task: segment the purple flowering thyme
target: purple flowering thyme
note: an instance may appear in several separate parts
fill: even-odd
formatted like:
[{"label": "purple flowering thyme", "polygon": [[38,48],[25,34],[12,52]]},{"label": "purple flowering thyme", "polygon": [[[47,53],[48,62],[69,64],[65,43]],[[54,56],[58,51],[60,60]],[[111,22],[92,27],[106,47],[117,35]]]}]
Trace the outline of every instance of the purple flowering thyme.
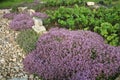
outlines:
[{"label": "purple flowering thyme", "polygon": [[3,18],[11,19],[15,18],[13,17],[17,15],[16,13],[7,13],[3,15]]},{"label": "purple flowering thyme", "polygon": [[114,47],[104,43],[104,41],[102,37],[96,33],[89,31],[81,31],[83,30],[77,31],[69,31],[69,30],[54,28],[56,29],[51,29],[49,32],[45,34],[40,37],[37,43],[36,49],[34,50],[29,54],[27,56],[24,60],[23,62],[25,71],[30,72],[28,73],[33,73],[37,74],[45,80],[95,80],[100,77],[102,77],[106,80],[108,77],[120,72],[119,70],[120,68],[120,47]]},{"label": "purple flowering thyme", "polygon": [[32,28],[33,24],[34,26],[34,22],[32,18],[33,17],[29,17],[31,16],[27,14],[18,14],[18,16],[17,14],[11,22],[9,27],[14,30],[19,30]]}]

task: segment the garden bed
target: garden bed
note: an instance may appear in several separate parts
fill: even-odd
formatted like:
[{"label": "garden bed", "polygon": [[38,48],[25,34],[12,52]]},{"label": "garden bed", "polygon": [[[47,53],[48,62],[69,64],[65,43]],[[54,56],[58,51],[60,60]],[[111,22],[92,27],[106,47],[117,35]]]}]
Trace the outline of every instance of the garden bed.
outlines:
[{"label": "garden bed", "polygon": [[[55,0],[42,0],[47,2],[43,3],[40,2],[36,7],[35,4],[29,3],[31,4],[26,7],[34,9],[38,12],[42,12],[46,13],[49,17],[48,18],[44,20],[43,24],[47,29],[48,30],[54,27],[65,28],[71,30],[88,30],[94,32],[95,32],[100,35],[104,38],[104,43],[107,44],[117,47],[120,46],[120,22],[120,11],[119,7],[113,7],[118,3],[119,5],[119,0],[116,2],[112,2],[112,3],[114,6],[106,8],[102,7],[97,9],[91,8],[85,5],[85,2],[80,1],[76,0],[72,2],[72,0],[70,3],[70,0],[64,2],[60,1],[55,2]],[[33,80],[33,79],[37,80],[41,80],[42,79],[34,74],[30,74],[24,71],[23,65],[23,61],[27,54],[28,55],[33,51],[34,53],[35,49],[39,55],[39,50],[37,49],[42,49],[39,47],[36,49],[36,43],[40,35],[37,34],[34,30],[30,29],[23,30],[19,31],[15,31],[9,28],[9,22],[12,20],[5,19],[1,17],[0,22],[0,63],[0,71],[1,71],[0,75],[0,79],[3,80],[13,79],[14,80],[15,78],[19,79],[22,78],[26,80],[29,79]],[[17,5],[15,1],[14,5],[15,4],[14,6],[20,6],[18,5],[26,6],[26,4],[24,3]],[[14,7],[12,11],[18,14],[17,9],[17,7]],[[107,80],[113,80],[113,77],[111,77]],[[10,5],[12,4],[8,2],[5,3]],[[102,80],[103,78],[99,77],[101,78],[96,80]],[[108,1],[105,1],[106,5],[108,5],[107,2]],[[55,39],[59,41],[59,38]],[[45,78],[44,76],[41,78]],[[17,4],[19,2],[18,0]],[[0,14],[0,15],[4,15],[2,14]],[[52,33],[53,32],[49,33],[52,34]],[[95,1],[97,0],[93,0]],[[114,79],[115,80],[115,76]]]}]

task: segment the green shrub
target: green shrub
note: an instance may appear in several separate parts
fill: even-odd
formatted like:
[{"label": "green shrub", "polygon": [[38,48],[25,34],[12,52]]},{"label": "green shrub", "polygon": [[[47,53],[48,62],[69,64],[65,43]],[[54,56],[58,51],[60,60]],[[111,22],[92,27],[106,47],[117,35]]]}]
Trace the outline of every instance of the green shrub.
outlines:
[{"label": "green shrub", "polygon": [[[57,23],[58,27],[61,27],[66,28],[72,30],[80,29],[89,30],[96,32],[97,32],[105,38],[107,43],[108,43],[115,46],[120,45],[120,36],[119,38],[120,34],[119,35],[120,27],[120,11],[117,9],[113,7],[114,8],[106,8],[102,7],[98,9],[93,9],[93,10],[86,7],[80,7],[77,5],[73,6],[75,7],[66,7],[62,6],[56,10],[54,11],[52,10],[48,10],[47,12],[49,16],[49,17],[46,22],[46,25],[51,24],[56,25]],[[98,26],[97,31],[96,28],[95,30],[96,26]],[[108,31],[111,30],[110,32]],[[107,36],[106,34],[107,32]]]},{"label": "green shrub", "polygon": [[1,3],[0,4],[0,8],[10,8],[14,7],[18,5],[20,5],[24,3],[33,2],[33,0],[5,0],[3,1],[4,0],[0,1]]},{"label": "green shrub", "polygon": [[70,6],[75,4],[79,4],[79,5],[83,4],[83,0],[45,0],[43,1],[47,4],[44,5],[49,6]]},{"label": "green shrub", "polygon": [[120,36],[119,34],[120,30],[120,25],[118,24],[117,24],[113,26],[111,26],[113,25],[107,22],[103,23],[102,23],[100,27],[96,27],[95,26],[94,31],[97,32],[103,36],[106,40],[106,42],[110,44],[111,45],[116,46],[120,45],[120,41],[119,43],[120,39],[119,35]]},{"label": "green shrub", "polygon": [[17,42],[23,50],[27,53],[33,50],[34,48],[35,50],[36,45],[36,41],[37,41],[39,36],[36,32],[31,29],[27,30],[20,31],[20,33],[17,38],[16,40]]},{"label": "green shrub", "polygon": [[80,7],[77,5],[76,5],[72,8],[70,8],[61,6],[58,10],[52,11],[47,11],[48,14],[50,18],[49,17],[48,22],[52,23],[56,23],[60,25],[61,27],[65,27],[69,29],[81,29],[81,27],[86,27],[88,23],[88,19],[91,14],[92,13],[90,9],[84,7]]}]

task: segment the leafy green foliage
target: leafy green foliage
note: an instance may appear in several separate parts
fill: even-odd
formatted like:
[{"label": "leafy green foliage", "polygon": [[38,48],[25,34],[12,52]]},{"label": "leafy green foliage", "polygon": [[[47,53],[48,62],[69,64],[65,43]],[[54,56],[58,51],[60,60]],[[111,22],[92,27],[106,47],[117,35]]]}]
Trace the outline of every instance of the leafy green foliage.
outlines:
[{"label": "leafy green foliage", "polygon": [[[63,6],[59,8],[60,9],[53,11],[49,11],[51,10],[47,11],[47,12],[50,17],[48,20],[51,24],[51,22],[56,23],[57,23],[63,27],[65,27],[75,29],[79,29],[88,27],[92,27],[90,28],[92,31],[94,26],[98,26],[102,24],[100,23],[107,22],[108,22],[112,24],[113,25],[117,24],[115,23],[120,23],[119,21],[120,21],[119,11],[118,11],[114,8],[107,9],[105,8],[101,8],[97,10],[92,10],[88,8],[84,7],[80,7],[77,5],[75,5],[75,6],[71,8],[65,7],[63,7]],[[75,27],[76,26],[78,27]]]},{"label": "leafy green foliage", "polygon": [[118,24],[114,25],[113,27],[112,24],[105,22],[106,23],[102,23],[100,27],[96,27],[95,26],[94,31],[97,32],[103,36],[106,40],[106,42],[112,45],[116,46],[120,45],[119,40],[120,42],[120,38],[118,32],[119,34],[120,29],[120,25]]},{"label": "leafy green foliage", "polygon": [[62,27],[72,30],[79,29],[90,30],[98,33],[104,37],[107,43],[111,44],[112,45],[116,46],[120,45],[120,36],[119,38],[120,34],[119,35],[120,27],[120,11],[117,9],[113,7],[114,8],[106,8],[102,7],[96,10],[97,9],[93,9],[93,10],[86,7],[81,7],[77,5],[72,6],[74,7],[68,7],[62,6],[56,10],[55,11],[49,10],[47,12],[49,16],[48,20],[47,21],[48,23],[46,24],[53,23],[51,24],[56,24],[60,27]]},{"label": "leafy green foliage", "polygon": [[63,6],[58,9],[59,10],[53,11],[47,11],[47,12],[50,17],[48,20],[49,20],[51,24],[51,22],[55,23],[55,22],[59,24],[60,26],[69,28],[70,29],[80,29],[82,24],[83,28],[84,27],[88,24],[87,17],[88,19],[91,14],[92,13],[90,9],[84,7],[80,7],[77,5],[76,4],[73,8],[69,8],[63,7]]},{"label": "leafy green foliage", "polygon": [[36,45],[36,41],[37,41],[39,36],[36,32],[31,29],[27,30],[25,30],[21,31],[16,40],[18,44],[19,44],[22,49],[23,47],[23,50],[27,53],[33,50],[34,48],[35,50]]},{"label": "leafy green foliage", "polygon": [[1,4],[0,2],[0,8],[12,8],[12,7],[20,4],[26,2],[33,2],[33,0],[1,0],[3,1],[0,0]]},{"label": "leafy green foliage", "polygon": [[83,0],[44,0],[44,1],[46,4],[46,6],[68,6],[76,4],[83,4]]}]

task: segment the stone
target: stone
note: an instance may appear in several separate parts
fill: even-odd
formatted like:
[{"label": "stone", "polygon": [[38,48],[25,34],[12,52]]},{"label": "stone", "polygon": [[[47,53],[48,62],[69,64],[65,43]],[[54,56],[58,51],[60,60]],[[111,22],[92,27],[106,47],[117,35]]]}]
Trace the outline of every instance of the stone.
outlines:
[{"label": "stone", "polygon": [[5,59],[3,57],[1,60],[0,58],[0,63],[5,63]]},{"label": "stone", "polygon": [[32,26],[32,28],[33,30],[38,33],[46,32],[46,28],[44,27],[41,19],[39,18],[37,18],[33,17],[34,23],[36,25]]},{"label": "stone", "polygon": [[28,75],[25,74],[23,77],[24,78],[28,78]]},{"label": "stone", "polygon": [[33,28],[35,32],[40,33],[42,33],[46,31],[45,27],[43,26],[35,26],[31,27]]},{"label": "stone", "polygon": [[0,75],[0,79],[2,79],[4,77]]},{"label": "stone", "polygon": [[18,7],[18,11],[21,13],[25,12],[26,10],[27,12],[27,7]]},{"label": "stone", "polygon": [[[18,54],[20,51],[22,56],[23,51],[22,53],[23,49],[22,51],[21,49],[16,42],[14,36],[18,37],[17,36],[16,34],[20,33],[19,32],[11,30],[8,26],[9,26],[9,22],[12,21],[4,18],[3,19],[3,15],[6,13],[10,13],[10,9],[0,9],[0,80],[7,80],[11,79],[15,80],[15,77],[16,78],[17,78],[16,80],[28,80],[29,79],[25,79],[27,77],[24,77],[24,79],[23,79],[22,79],[25,74],[23,70],[22,62],[21,60],[23,59],[21,55],[20,58]],[[20,66],[18,65],[16,64],[20,64]],[[21,73],[23,74],[20,74]]]},{"label": "stone", "polygon": [[12,9],[0,9],[0,14],[10,13]]},{"label": "stone", "polygon": [[30,75],[29,78],[32,79],[34,78],[34,75]]},{"label": "stone", "polygon": [[42,26],[43,24],[43,23],[41,19],[39,18],[33,17],[33,18],[35,25],[36,25],[39,26],[37,25]]},{"label": "stone", "polygon": [[91,6],[95,5],[95,2],[87,2],[87,6]]},{"label": "stone", "polygon": [[10,61],[15,62],[16,62],[16,58],[10,58]]},{"label": "stone", "polygon": [[28,9],[27,12],[29,14],[32,16],[33,13],[35,13],[35,10],[31,9]]},{"label": "stone", "polygon": [[25,75],[23,73],[19,73],[18,75],[19,77]]},{"label": "stone", "polygon": [[15,71],[18,72],[19,72],[19,67],[15,66],[17,67],[14,67]]},{"label": "stone", "polygon": [[3,18],[3,15],[7,13],[10,13],[12,9],[0,9],[0,18]]},{"label": "stone", "polygon": [[5,9],[4,13],[11,13],[11,10],[13,9]]},{"label": "stone", "polygon": [[1,78],[1,80],[8,80],[5,78]]}]

